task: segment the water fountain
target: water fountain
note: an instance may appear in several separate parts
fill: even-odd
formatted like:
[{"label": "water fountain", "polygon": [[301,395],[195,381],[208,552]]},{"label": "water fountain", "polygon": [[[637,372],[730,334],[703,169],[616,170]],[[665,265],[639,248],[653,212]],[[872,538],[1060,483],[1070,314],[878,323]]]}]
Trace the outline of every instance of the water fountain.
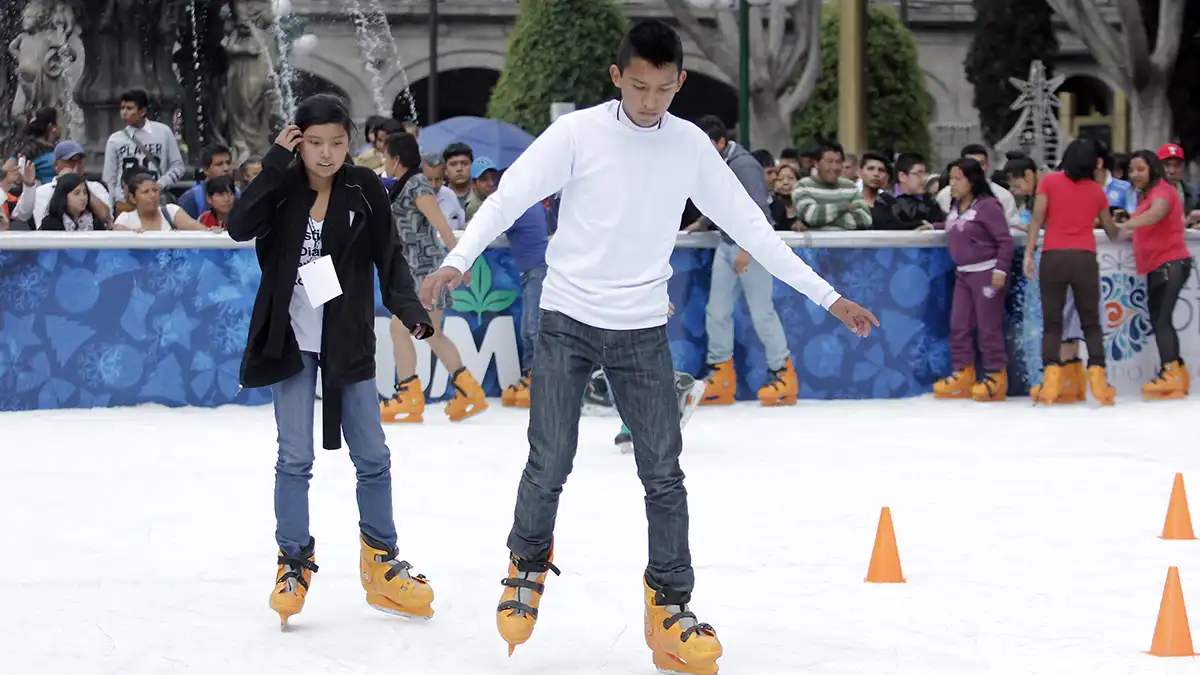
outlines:
[{"label": "water fountain", "polygon": [[[392,106],[384,97],[384,81],[379,66],[384,63],[399,63],[399,55],[397,47],[380,0],[368,0],[368,9],[364,12],[358,0],[348,0],[347,9],[354,24],[356,36],[370,80],[372,94],[376,108],[376,114],[388,117],[392,116]],[[401,67],[400,74],[402,78],[403,92],[409,111],[408,119],[417,120],[417,112],[414,98],[411,93],[406,73]]]}]

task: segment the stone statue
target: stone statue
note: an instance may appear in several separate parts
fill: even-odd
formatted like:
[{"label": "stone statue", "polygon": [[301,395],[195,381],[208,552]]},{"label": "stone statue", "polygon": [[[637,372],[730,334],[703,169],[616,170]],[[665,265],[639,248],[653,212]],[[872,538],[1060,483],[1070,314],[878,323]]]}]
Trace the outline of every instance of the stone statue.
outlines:
[{"label": "stone statue", "polygon": [[80,30],[73,9],[61,0],[31,0],[22,13],[22,31],[9,44],[9,51],[16,64],[17,82],[11,112],[15,120],[28,120],[37,108],[50,106],[69,118],[74,108],[73,89],[83,70],[83,46],[80,37]]},{"label": "stone statue", "polygon": [[222,44],[227,54],[228,66],[223,112],[234,163],[237,164],[252,156],[262,156],[270,148],[272,123],[278,104],[278,98],[273,65],[278,58],[273,49],[275,43],[270,31],[274,16],[270,0],[234,0],[231,25]]}]

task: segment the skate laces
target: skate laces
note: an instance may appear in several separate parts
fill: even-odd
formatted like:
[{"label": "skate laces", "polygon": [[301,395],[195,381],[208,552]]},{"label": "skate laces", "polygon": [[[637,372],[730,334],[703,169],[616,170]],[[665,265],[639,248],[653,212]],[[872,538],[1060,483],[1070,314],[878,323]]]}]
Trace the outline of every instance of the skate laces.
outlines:
[{"label": "skate laces", "polygon": [[664,607],[670,616],[662,621],[663,629],[669,629],[678,622],[682,631],[680,641],[685,642],[693,635],[702,632],[709,635],[715,635],[715,630],[710,624],[698,622],[695,614],[691,612],[687,604],[664,604],[666,600],[665,594],[661,591],[656,591],[654,600],[656,605]]},{"label": "skate laces", "polygon": [[501,582],[503,586],[515,589],[515,596],[513,600],[503,602],[498,607],[496,611],[513,610],[513,615],[518,616],[527,614],[536,619],[539,611],[529,604],[532,600],[532,594],[536,593],[540,595],[544,593],[544,584],[538,583],[537,578],[548,571],[561,576],[560,570],[552,563],[548,561],[529,561],[510,555],[510,560],[517,570],[518,574],[514,577],[505,578]]},{"label": "skate laces", "polygon": [[318,572],[318,566],[306,557],[280,555],[277,560],[277,564],[282,565],[285,570],[276,583],[285,583],[285,588],[280,592],[295,593],[298,585],[308,589],[308,583],[303,576],[303,571],[308,570],[312,572]]}]

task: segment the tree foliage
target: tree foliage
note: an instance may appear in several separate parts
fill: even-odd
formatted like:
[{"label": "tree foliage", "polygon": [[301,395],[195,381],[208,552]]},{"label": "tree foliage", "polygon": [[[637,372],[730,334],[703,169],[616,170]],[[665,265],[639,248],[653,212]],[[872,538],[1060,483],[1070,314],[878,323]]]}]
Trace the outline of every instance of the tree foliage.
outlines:
[{"label": "tree foliage", "polygon": [[613,96],[615,92],[607,71],[626,29],[625,18],[613,0],[520,0],[520,11],[509,39],[505,65],[489,102],[488,116],[517,125],[535,136],[549,125],[550,104],[556,102],[573,102],[580,108],[597,104]]},{"label": "tree foliage", "polygon": [[1045,64],[1048,76],[1052,76],[1053,64],[1059,48],[1053,24],[1053,12],[1045,0],[973,0],[976,16],[975,33],[964,65],[968,81],[974,86],[974,104],[979,113],[984,140],[991,146],[999,141],[1017,121],[1020,112],[1009,109],[1019,93],[1009,82],[1010,76],[1026,80],[1032,60],[1040,60]]},{"label": "tree foliage", "polygon": [[[916,42],[911,32],[904,26],[893,8],[873,3],[868,5],[866,32],[866,64],[868,69],[867,122],[868,143],[872,149],[921,153],[930,157],[932,141],[929,127],[932,105],[919,64]],[[798,146],[808,146],[814,137],[836,138],[838,130],[838,59],[839,15],[836,4],[826,5],[821,18],[821,73],[815,94],[803,114],[794,119],[793,130]]]}]

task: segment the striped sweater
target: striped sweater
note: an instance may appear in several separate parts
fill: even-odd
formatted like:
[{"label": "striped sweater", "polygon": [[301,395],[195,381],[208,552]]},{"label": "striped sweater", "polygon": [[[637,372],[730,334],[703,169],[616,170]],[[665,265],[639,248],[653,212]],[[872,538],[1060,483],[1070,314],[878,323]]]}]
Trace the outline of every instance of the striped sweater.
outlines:
[{"label": "striped sweater", "polygon": [[870,209],[853,181],[840,177],[834,185],[823,183],[810,176],[799,181],[793,191],[793,200],[798,218],[802,222],[810,229],[827,229],[864,230],[871,228],[872,220]]}]

